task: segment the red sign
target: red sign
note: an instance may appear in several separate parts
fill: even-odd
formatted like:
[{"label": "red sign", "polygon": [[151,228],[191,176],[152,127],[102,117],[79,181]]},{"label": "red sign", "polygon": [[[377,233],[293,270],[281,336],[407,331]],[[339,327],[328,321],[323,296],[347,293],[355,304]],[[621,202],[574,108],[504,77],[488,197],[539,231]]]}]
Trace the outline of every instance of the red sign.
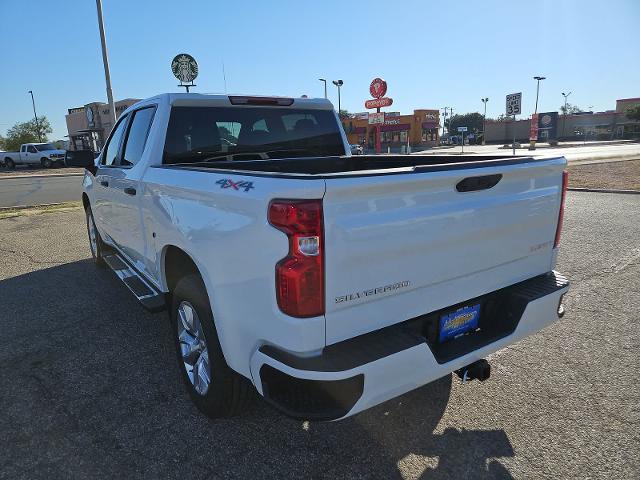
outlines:
[{"label": "red sign", "polygon": [[370,109],[379,108],[388,106],[392,105],[393,101],[393,99],[388,97],[381,97],[383,98],[378,98],[371,100],[367,100],[365,103],[365,108]]},{"label": "red sign", "polygon": [[[382,97],[386,94],[387,90],[387,82],[380,78],[376,78],[371,81],[370,87],[370,93],[372,97],[378,99]],[[371,107],[366,107],[369,108]]]},{"label": "red sign", "polygon": [[537,141],[538,139],[538,114],[533,114],[531,119],[530,128],[530,135],[529,137],[530,141]]}]

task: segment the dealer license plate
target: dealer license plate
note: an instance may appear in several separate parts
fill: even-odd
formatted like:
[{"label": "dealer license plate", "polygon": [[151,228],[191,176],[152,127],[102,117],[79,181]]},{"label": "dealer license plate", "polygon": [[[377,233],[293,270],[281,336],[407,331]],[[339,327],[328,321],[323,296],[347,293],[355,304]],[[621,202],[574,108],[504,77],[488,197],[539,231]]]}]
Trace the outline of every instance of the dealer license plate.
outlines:
[{"label": "dealer license plate", "polygon": [[465,306],[441,316],[439,327],[439,341],[443,342],[473,330],[477,328],[480,315],[480,304],[469,306]]}]

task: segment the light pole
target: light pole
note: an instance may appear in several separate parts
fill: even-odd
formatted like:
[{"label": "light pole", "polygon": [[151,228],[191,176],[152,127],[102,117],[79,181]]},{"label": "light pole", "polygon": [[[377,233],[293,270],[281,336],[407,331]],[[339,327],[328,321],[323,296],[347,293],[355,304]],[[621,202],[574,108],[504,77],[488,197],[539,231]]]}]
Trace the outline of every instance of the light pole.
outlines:
[{"label": "light pole", "polygon": [[484,105],[483,126],[483,136],[482,145],[486,145],[486,113],[487,103],[490,99],[488,97],[480,99]]},{"label": "light pole", "polygon": [[[547,77],[539,76],[534,76],[533,79],[537,81],[536,98],[534,113],[534,114],[538,114],[537,113],[539,94],[540,81],[547,79],[545,78]],[[535,150],[535,148],[536,140],[530,140],[530,145],[529,149],[531,150]]]},{"label": "light pole", "polygon": [[539,97],[539,93],[540,81],[547,79],[545,78],[547,77],[539,76],[535,76],[534,79],[537,80],[537,85],[536,98],[535,109],[534,113],[537,114],[538,102]]},{"label": "light pole", "polygon": [[34,97],[33,92],[30,90],[27,92],[31,94],[35,123],[38,134],[38,141],[42,143],[42,140],[41,131],[36,112]]},{"label": "light pole", "polygon": [[564,98],[564,109],[562,133],[562,136],[565,137],[565,127],[566,123],[567,107],[567,99],[571,94],[573,92],[569,91],[571,92],[565,94],[563,91],[562,94]]},{"label": "light pole", "polygon": [[116,117],[111,84],[107,50],[102,11],[102,4],[101,0],[96,0],[99,28],[101,41],[103,62],[105,73],[106,88],[110,114],[109,115],[111,122],[111,129],[115,124]]},{"label": "light pole", "polygon": [[318,80],[324,83],[324,98],[327,99],[327,80],[322,78],[319,78]]},{"label": "light pole", "polygon": [[343,80],[333,80],[332,83],[337,86],[338,96],[338,111],[339,117],[340,119],[341,105],[341,94],[340,90],[342,85],[344,84]]}]

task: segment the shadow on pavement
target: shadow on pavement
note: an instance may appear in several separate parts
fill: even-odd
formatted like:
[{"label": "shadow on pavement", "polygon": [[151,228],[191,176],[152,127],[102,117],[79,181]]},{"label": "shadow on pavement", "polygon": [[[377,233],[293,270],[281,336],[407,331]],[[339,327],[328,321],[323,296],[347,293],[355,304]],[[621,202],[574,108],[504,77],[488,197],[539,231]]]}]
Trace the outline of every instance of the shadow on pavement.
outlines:
[{"label": "shadow on pavement", "polygon": [[213,421],[201,415],[189,401],[180,379],[166,314],[145,313],[111,272],[98,270],[91,261],[85,260],[41,270],[0,281],[0,431],[3,439],[0,454],[0,472],[10,478],[104,478],[108,477],[193,478],[512,478],[496,458],[514,456],[512,445],[503,430],[471,431],[446,428],[440,433],[434,433],[446,409],[452,387],[449,376],[339,423],[311,423],[289,420],[258,399],[252,409],[238,418]]}]

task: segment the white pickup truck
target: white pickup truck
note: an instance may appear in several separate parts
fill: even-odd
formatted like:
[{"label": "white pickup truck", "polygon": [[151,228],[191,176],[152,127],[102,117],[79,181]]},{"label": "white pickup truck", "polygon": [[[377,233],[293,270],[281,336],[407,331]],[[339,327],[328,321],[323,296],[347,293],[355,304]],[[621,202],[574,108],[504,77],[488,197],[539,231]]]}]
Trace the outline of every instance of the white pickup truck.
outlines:
[{"label": "white pickup truck", "polygon": [[7,168],[12,169],[19,165],[39,165],[45,168],[49,168],[57,164],[64,165],[65,161],[65,150],[57,149],[52,143],[29,143],[21,145],[19,152],[0,152],[0,159]]},{"label": "white pickup truck", "polygon": [[555,271],[567,178],[564,158],[449,156],[349,156],[349,145],[331,104],[325,99],[178,94],[164,94],[136,103],[121,115],[95,165],[87,159],[83,196],[92,255],[99,265],[107,264],[149,310],[169,309],[180,367],[191,398],[202,412],[212,417],[233,415],[243,409],[256,391],[283,412],[296,418],[331,420],[346,417],[456,371],[464,380],[488,378],[486,356],[543,328],[563,316],[562,300],[569,282]]}]

